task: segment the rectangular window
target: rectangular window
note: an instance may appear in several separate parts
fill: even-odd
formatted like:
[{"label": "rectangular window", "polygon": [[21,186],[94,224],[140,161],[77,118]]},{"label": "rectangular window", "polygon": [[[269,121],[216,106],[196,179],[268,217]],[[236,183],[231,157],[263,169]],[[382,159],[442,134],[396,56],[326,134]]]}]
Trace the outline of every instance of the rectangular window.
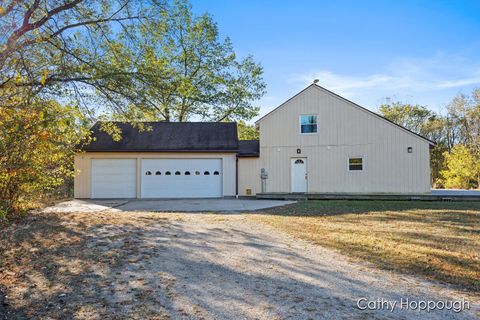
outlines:
[{"label": "rectangular window", "polygon": [[349,167],[349,171],[363,171],[363,158],[359,157],[355,157],[353,158],[349,158],[349,164],[348,162]]},{"label": "rectangular window", "polygon": [[300,118],[300,133],[303,134],[317,133],[317,116],[315,115],[301,115]]}]

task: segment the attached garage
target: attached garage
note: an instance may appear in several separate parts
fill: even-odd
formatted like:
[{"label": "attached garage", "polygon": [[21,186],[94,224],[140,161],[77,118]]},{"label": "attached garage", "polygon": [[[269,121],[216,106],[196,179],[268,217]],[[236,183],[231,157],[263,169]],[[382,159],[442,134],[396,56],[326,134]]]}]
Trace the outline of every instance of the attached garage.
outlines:
[{"label": "attached garage", "polygon": [[141,159],[141,198],[147,198],[204,197],[222,197],[222,159],[181,159]]},{"label": "attached garage", "polygon": [[76,198],[198,198],[232,196],[236,196],[236,164],[238,147],[236,123],[176,123],[152,122],[144,124],[147,129],[141,130],[128,123],[116,123],[122,132],[122,140],[115,141],[101,129],[101,124],[97,123],[91,130],[95,139],[75,156],[75,167],[77,171],[74,189]]}]

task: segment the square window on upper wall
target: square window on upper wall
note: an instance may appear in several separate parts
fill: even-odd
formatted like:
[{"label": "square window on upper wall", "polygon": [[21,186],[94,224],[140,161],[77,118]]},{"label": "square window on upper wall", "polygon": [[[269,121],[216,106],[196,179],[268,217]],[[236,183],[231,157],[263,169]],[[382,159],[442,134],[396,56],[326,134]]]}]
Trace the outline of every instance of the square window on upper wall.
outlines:
[{"label": "square window on upper wall", "polygon": [[312,134],[317,133],[318,128],[317,121],[317,115],[301,115],[300,118],[300,134]]}]

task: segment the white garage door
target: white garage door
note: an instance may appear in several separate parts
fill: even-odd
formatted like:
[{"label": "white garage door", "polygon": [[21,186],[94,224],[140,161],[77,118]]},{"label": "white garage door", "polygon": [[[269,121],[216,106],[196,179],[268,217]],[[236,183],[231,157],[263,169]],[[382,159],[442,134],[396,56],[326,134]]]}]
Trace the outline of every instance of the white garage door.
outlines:
[{"label": "white garage door", "polygon": [[222,197],[222,159],[142,159],[141,168],[141,194],[142,198],[165,198],[188,197]]},{"label": "white garage door", "polygon": [[92,198],[136,198],[136,159],[92,159]]}]

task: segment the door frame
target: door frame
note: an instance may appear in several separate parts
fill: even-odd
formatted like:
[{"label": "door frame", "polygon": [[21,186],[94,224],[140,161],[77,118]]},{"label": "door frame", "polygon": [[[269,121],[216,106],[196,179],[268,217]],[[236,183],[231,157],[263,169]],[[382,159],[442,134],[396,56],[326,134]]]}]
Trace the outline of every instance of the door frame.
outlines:
[{"label": "door frame", "polygon": [[[290,160],[290,192],[293,193],[307,193],[308,191],[308,166],[307,157],[291,157]],[[295,160],[300,159],[304,161],[305,167],[305,174],[307,178],[306,180],[305,178],[305,192],[303,192],[293,191],[294,180],[293,179],[293,160],[297,161]]]}]

